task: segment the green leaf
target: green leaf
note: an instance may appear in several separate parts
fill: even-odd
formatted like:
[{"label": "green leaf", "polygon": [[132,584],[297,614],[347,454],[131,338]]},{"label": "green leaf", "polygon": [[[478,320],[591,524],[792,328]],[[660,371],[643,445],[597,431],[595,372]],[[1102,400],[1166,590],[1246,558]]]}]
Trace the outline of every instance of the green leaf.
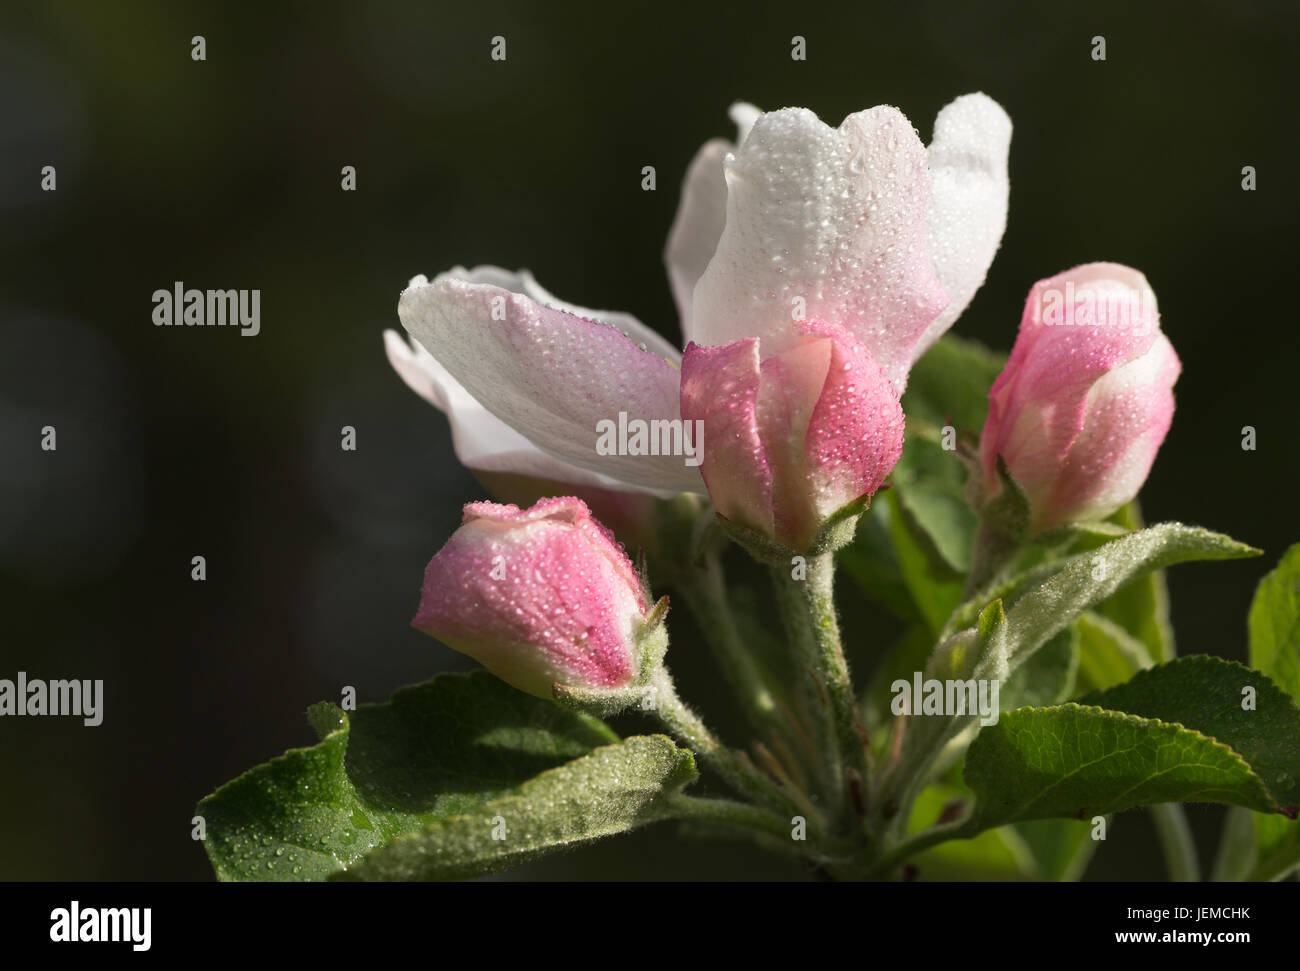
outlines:
[{"label": "green leaf", "polygon": [[1264,675],[1236,663],[1206,655],[1187,656],[1143,671],[1126,683],[1081,697],[1079,703],[1178,724],[1229,746],[1247,762],[1266,787],[1276,807],[1294,816],[1300,805],[1300,711],[1292,700]]},{"label": "green leaf", "polygon": [[901,499],[905,509],[949,567],[956,572],[969,572],[978,521],[966,498],[967,467],[957,451],[944,448],[937,435],[942,435],[941,430],[919,425],[914,422],[905,441],[900,459],[890,477],[890,483]]},{"label": "green leaf", "polygon": [[943,426],[950,424],[967,443],[978,437],[988,410],[987,394],[1007,359],[974,341],[946,334],[913,366],[902,404],[909,421],[909,431],[900,460],[890,478],[914,526],[951,571],[964,574],[970,570],[977,519],[967,503],[965,492],[966,469],[957,452],[940,447]]},{"label": "green leaf", "polygon": [[1074,621],[1073,628],[1079,636],[1079,686],[1085,690],[1102,690],[1126,681],[1139,671],[1152,665],[1147,646],[1113,620],[1091,611],[1085,611]]},{"label": "green leaf", "polygon": [[905,509],[896,491],[887,492],[890,511],[890,526],[892,543],[901,574],[913,601],[927,626],[934,635],[941,631],[949,616],[961,601],[963,576],[947,563],[927,535]]},{"label": "green leaf", "polygon": [[[1158,802],[1211,801],[1294,816],[1300,800],[1300,709],[1265,676],[1232,662],[1203,655],[1183,658],[1139,673],[1131,681],[1060,707],[1018,709],[981,731],[966,753],[965,780],[978,797],[971,825],[979,829],[1016,820],[1054,817],[1085,818]],[[1245,687],[1253,690],[1253,707],[1242,708]]]},{"label": "green leaf", "polygon": [[937,426],[950,422],[959,432],[978,437],[987,415],[989,390],[1007,359],[974,340],[946,334],[913,365],[902,401],[905,414]]},{"label": "green leaf", "polygon": [[836,552],[837,563],[867,596],[905,621],[919,621],[921,617],[903,577],[893,549],[891,537],[891,503],[882,497],[860,519],[854,542]]},{"label": "green leaf", "polygon": [[550,851],[622,832],[644,823],[674,815],[664,798],[696,777],[693,756],[662,735],[632,737],[546,772],[522,785],[514,794],[485,804],[473,813],[436,821],[411,834],[403,835],[371,852],[347,873],[348,879],[402,881],[459,879],[485,874],[524,863]]},{"label": "green leaf", "polygon": [[[1169,599],[1164,570],[1154,570],[1125,585],[1096,607],[1097,613],[1117,624],[1145,646],[1153,662],[1172,660],[1176,654],[1173,630],[1169,617]],[[1145,526],[1137,501],[1133,500],[1111,516],[1111,521],[1128,530],[1137,531]]]},{"label": "green leaf", "polygon": [[[966,880],[1005,881],[1038,880],[1055,882],[1074,881],[1081,877],[1097,847],[1092,837],[1092,822],[1060,819],[1040,819],[988,829],[968,839],[955,839],[944,842],[912,858],[921,880]],[[959,801],[968,803],[973,799],[970,791],[958,782],[945,781],[929,786],[915,799],[907,832],[914,835],[959,811]]]},{"label": "green leaf", "polygon": [[[1135,582],[1164,567],[1184,562],[1243,558],[1258,555],[1260,551],[1218,533],[1172,522],[1117,536],[1093,529],[1070,529],[1064,542],[1069,546],[1084,546],[1084,550],[1062,559],[1049,558],[1038,544],[1030,544],[1017,571],[976,592],[950,616],[943,632],[944,638],[971,624],[982,608],[996,598],[1020,610],[1020,639],[1037,632],[1025,649],[1030,651],[1068,624],[1084,610],[1113,602],[1113,594],[1129,589]],[[1028,623],[1040,618],[1053,621],[1050,626],[1036,630]],[[1058,600],[1066,610],[1058,615],[1052,605]],[[1133,639],[1139,637],[1126,627]]]},{"label": "green leaf", "polygon": [[1283,879],[1300,870],[1300,824],[1277,814],[1265,814],[1231,806],[1225,823],[1212,878],[1216,881],[1270,881]]},{"label": "green leaf", "polygon": [[1080,638],[1075,628],[1066,628],[1051,639],[1014,672],[1000,691],[1000,706],[1004,711],[1026,706],[1044,706],[1063,702],[1073,694],[1080,660]]},{"label": "green leaf", "polygon": [[1049,639],[1072,622],[1079,614],[1109,597],[1126,584],[1155,570],[1185,561],[1231,559],[1257,555],[1259,551],[1217,533],[1177,523],[1163,523],[1110,541],[1096,550],[1070,558],[1049,578],[1028,592],[1021,594],[1007,613],[1010,662],[1013,670]]},{"label": "green leaf", "polygon": [[1277,880],[1287,876],[1300,868],[1300,823],[1275,814],[1269,815],[1253,813],[1257,843],[1256,863],[1249,878],[1256,881]]},{"label": "green leaf", "polygon": [[1249,613],[1249,655],[1252,666],[1268,675],[1293,698],[1300,700],[1300,543],[1287,549],[1277,568],[1265,576],[1257,588]]},{"label": "green leaf", "polygon": [[1015,821],[1055,817],[1085,819],[1152,803],[1205,801],[1229,803],[1267,811],[1276,808],[1265,785],[1242,758],[1227,746],[1187,728],[1121,712],[1069,703],[1057,707],[1020,709],[1003,715],[997,724],[983,728],[967,752],[963,777],[978,799],[966,827],[969,833]]},{"label": "green leaf", "polygon": [[963,491],[939,484],[925,482],[899,488],[899,493],[903,506],[916,522],[920,525],[948,566],[960,574],[968,572],[971,566],[973,545],[977,521],[967,502]]},{"label": "green leaf", "polygon": [[[1262,579],[1253,598],[1248,621],[1251,664],[1269,677],[1294,699],[1300,699],[1300,543],[1287,550],[1277,567]],[[1273,814],[1263,814],[1233,808],[1225,822],[1214,875],[1216,880],[1279,880],[1300,867],[1300,825]]]},{"label": "green leaf", "polygon": [[318,880],[350,866],[374,848],[443,818],[466,814],[507,795],[530,778],[589,754],[595,748],[617,741],[617,736],[600,721],[519,692],[484,671],[467,675],[442,675],[425,684],[398,690],[389,703],[363,706],[347,715],[331,705],[314,706],[310,715],[314,728],[326,735],[317,746],[291,751],[240,776],[200,802],[198,812],[206,821],[206,851],[221,880]]}]

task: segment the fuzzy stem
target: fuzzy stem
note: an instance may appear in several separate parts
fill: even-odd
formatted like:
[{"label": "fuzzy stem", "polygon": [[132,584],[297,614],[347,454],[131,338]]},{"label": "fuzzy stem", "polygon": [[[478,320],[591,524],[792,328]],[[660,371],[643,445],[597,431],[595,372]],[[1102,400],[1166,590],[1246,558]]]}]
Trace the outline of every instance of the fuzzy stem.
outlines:
[{"label": "fuzzy stem", "polygon": [[846,660],[843,651],[833,597],[835,563],[832,552],[806,557],[807,580],[794,584],[778,575],[778,585],[783,587],[798,586],[800,606],[806,619],[806,629],[811,632],[810,644],[805,643],[806,660],[825,693],[825,703],[817,706],[826,712],[827,722],[825,730],[829,773],[841,812],[848,803],[846,786],[856,773],[858,787],[865,791],[870,776],[865,743],[861,735],[856,702]]},{"label": "fuzzy stem", "polygon": [[887,876],[899,865],[909,858],[933,846],[955,839],[972,838],[979,831],[970,827],[969,820],[960,820],[952,823],[930,827],[898,843],[880,857],[872,862],[862,875],[864,879],[879,879]]},{"label": "fuzzy stem", "polygon": [[727,799],[694,797],[677,793],[666,799],[666,809],[675,817],[723,824],[751,830],[788,843],[792,841],[793,824],[770,810]]},{"label": "fuzzy stem", "polygon": [[811,736],[810,743],[817,753],[819,775],[827,796],[837,806],[842,805],[845,789],[843,760],[840,756],[836,729],[825,691],[824,677],[820,673],[818,641],[809,616],[805,593],[806,581],[793,580],[784,566],[773,566],[771,574],[787,638],[791,645],[797,673],[801,675],[800,707]]},{"label": "fuzzy stem", "polygon": [[[660,670],[653,683],[656,690],[654,713],[666,728],[719,774],[732,789],[741,795],[798,815],[805,815],[806,811],[796,798],[766,777],[750,762],[728,748],[713,734],[699,717],[679,697],[671,677],[665,668]],[[819,828],[820,821],[809,818],[809,828]]]},{"label": "fuzzy stem", "polygon": [[855,696],[843,648],[833,600],[834,561],[832,553],[809,558],[805,594],[818,650],[819,671],[824,679],[844,764],[860,773],[863,780],[867,779],[866,749],[861,735]]}]

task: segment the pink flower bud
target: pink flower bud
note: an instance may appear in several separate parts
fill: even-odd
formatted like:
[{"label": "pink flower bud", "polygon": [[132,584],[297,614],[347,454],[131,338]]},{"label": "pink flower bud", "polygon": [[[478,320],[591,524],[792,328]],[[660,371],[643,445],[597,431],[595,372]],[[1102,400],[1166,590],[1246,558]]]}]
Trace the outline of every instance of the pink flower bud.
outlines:
[{"label": "pink flower bud", "polygon": [[989,392],[990,410],[981,438],[982,502],[990,501],[1003,488],[997,473],[998,456],[1029,500],[1031,533],[1069,522],[1103,519],[1133,498],[1145,480],[1171,422],[1174,406],[1172,390],[1182,365],[1161,330],[1154,295],[1142,273],[1118,264],[1093,262],[1037,283],[1031,290],[1011,358]]},{"label": "pink flower bud", "polygon": [[488,502],[466,504],[463,524],[427,565],[420,604],[412,625],[473,658],[511,685],[539,697],[551,697],[554,685],[603,691],[629,687],[640,675],[639,645],[650,607],[638,575],[623,551],[578,498],[545,498],[528,509]]},{"label": "pink flower bud", "polygon": [[863,346],[845,328],[806,320],[784,340],[752,338],[716,347],[687,346],[682,363],[681,413],[685,420],[704,420],[704,455],[701,471],[713,503],[723,517],[795,551],[807,551],[826,518],[852,501],[875,492],[900,458],[904,426],[901,407],[889,379]]}]

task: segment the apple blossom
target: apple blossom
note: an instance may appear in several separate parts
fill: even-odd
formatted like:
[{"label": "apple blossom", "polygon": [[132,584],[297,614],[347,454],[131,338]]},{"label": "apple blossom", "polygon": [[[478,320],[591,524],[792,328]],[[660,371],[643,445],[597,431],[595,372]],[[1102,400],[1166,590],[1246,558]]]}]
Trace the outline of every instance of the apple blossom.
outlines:
[{"label": "apple blossom", "polygon": [[999,456],[1030,504],[1030,533],[1070,522],[1102,519],[1132,499],[1144,482],[1172,420],[1174,401],[1172,388],[1180,372],[1180,361],[1160,328],[1154,295],[1142,273],[1118,264],[1092,262],[1036,283],[1029,294],[1013,353],[989,393],[990,409],[980,440],[981,504],[989,503],[1003,489],[996,466]]},{"label": "apple blossom", "polygon": [[463,524],[428,564],[414,626],[473,658],[514,687],[541,697],[551,697],[556,686],[615,695],[644,681],[662,657],[663,641],[657,613],[627,555],[578,498],[544,499],[528,509],[488,502],[466,504]]},{"label": "apple blossom", "polygon": [[[685,339],[701,347],[793,338],[792,324],[804,319],[848,332],[901,394],[911,363],[952,323],[982,281],[1005,226],[1009,121],[999,105],[980,93],[959,98],[940,112],[928,151],[898,109],[880,106],[851,115],[834,129],[803,108],[762,113],[742,104],[732,109],[740,135],[735,148],[720,140],[707,143],[692,162],[665,255]],[[670,455],[602,455],[596,448],[598,425],[624,412],[639,421],[680,421],[680,354],[663,338],[630,315],[566,305],[542,289],[530,275],[487,266],[413,279],[399,301],[399,315],[413,343],[385,334],[390,359],[405,381],[449,416],[460,460],[473,469],[522,474],[574,485],[667,495],[706,490],[699,470]]]},{"label": "apple blossom", "polygon": [[721,516],[797,552],[809,550],[819,528],[831,515],[854,500],[875,492],[898,460],[902,448],[904,422],[901,407],[887,376],[851,334],[834,325],[800,322],[795,342],[752,338],[717,347],[687,346],[682,368],[682,413],[688,418],[703,418],[711,442],[702,471],[714,504]]}]

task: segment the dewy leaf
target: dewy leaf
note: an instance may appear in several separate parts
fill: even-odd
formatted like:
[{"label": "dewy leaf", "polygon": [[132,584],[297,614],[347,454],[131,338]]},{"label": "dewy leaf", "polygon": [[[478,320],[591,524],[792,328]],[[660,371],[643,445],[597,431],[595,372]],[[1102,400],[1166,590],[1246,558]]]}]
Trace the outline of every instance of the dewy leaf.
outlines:
[{"label": "dewy leaf", "polygon": [[1177,563],[1196,560],[1232,559],[1256,555],[1259,551],[1220,534],[1178,523],[1163,523],[1110,541],[1096,550],[1068,559],[1061,569],[1036,588],[1020,597],[1007,614],[1009,647],[1013,669],[1082,612],[1105,599],[1133,579]]},{"label": "dewy leaf", "polygon": [[1192,655],[1144,671],[1126,683],[1078,698],[1079,703],[1179,724],[1221,742],[1243,757],[1262,781],[1276,805],[1293,817],[1300,806],[1300,713],[1292,699],[1265,676],[1236,663],[1206,655]]},{"label": "dewy leaf", "polygon": [[521,864],[548,851],[628,830],[636,825],[672,815],[663,798],[696,777],[693,756],[664,736],[635,736],[546,772],[522,785],[515,793],[485,804],[473,813],[439,820],[374,850],[348,872],[348,879],[389,880],[463,879]]},{"label": "dewy leaf", "polygon": [[1277,568],[1265,576],[1257,588],[1249,613],[1250,662],[1252,666],[1268,675],[1294,699],[1300,700],[1300,543],[1287,550]]},{"label": "dewy leaf", "polygon": [[[1176,653],[1172,625],[1169,618],[1169,599],[1164,570],[1154,570],[1125,585],[1097,606],[1097,613],[1119,625],[1145,646],[1153,663],[1172,659]],[[1137,500],[1133,500],[1110,517],[1112,522],[1133,531],[1143,529],[1144,523]]]},{"label": "dewy leaf", "polygon": [[1026,708],[1004,714],[997,724],[982,729],[967,752],[963,777],[978,798],[967,828],[972,832],[1020,820],[1057,817],[1084,819],[1158,802],[1223,802],[1266,811],[1277,809],[1267,789],[1243,758],[1223,744],[1184,727],[1120,712],[1070,703],[1052,708]]},{"label": "dewy leaf", "polygon": [[510,793],[529,778],[578,758],[618,738],[604,723],[515,690],[484,671],[466,675],[442,675],[423,685],[398,690],[387,704],[363,705],[347,717],[332,705],[313,706],[310,720],[324,739],[315,747],[292,750],[222,786],[198,805],[208,830],[205,846],[218,877],[223,880],[319,880],[349,865],[376,846],[444,817],[467,813]]}]

